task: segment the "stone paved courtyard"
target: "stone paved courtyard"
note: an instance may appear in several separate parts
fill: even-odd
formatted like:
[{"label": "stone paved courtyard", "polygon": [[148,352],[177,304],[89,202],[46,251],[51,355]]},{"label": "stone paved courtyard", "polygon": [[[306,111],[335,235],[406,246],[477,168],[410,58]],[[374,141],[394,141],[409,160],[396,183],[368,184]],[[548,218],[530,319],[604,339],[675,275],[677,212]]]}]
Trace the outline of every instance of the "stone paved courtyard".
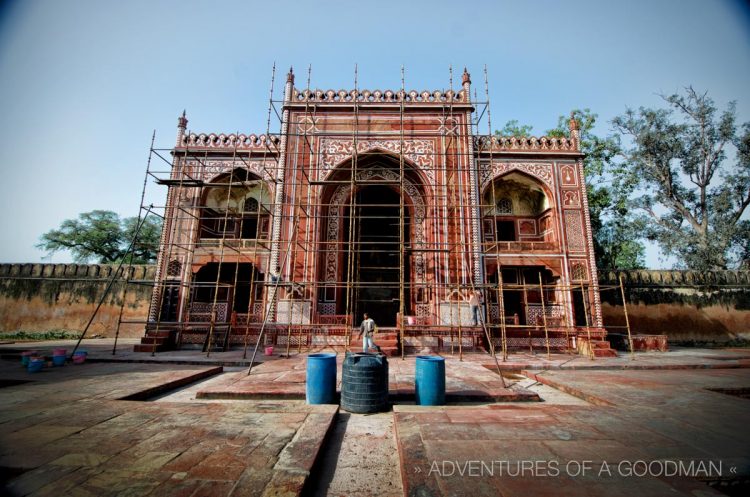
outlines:
[{"label": "stone paved courtyard", "polygon": [[[504,378],[500,378],[490,355],[447,356],[449,406],[416,407],[410,397],[415,357],[391,358],[391,391],[395,393],[393,411],[369,416],[338,412],[337,405],[307,406],[304,402],[304,355],[264,357],[248,377],[239,351],[210,355],[186,351],[163,354],[111,354],[111,342],[90,340],[83,344],[91,352],[91,361],[30,374],[20,367],[18,351],[33,347],[16,344],[0,345],[0,465],[5,495],[182,495],[186,496],[297,495],[640,495],[746,495],[750,478],[750,400],[750,351],[745,349],[684,349],[592,361],[572,355],[512,354],[507,362],[500,362]],[[656,473],[682,461],[684,468],[693,461],[692,472],[677,477]],[[526,392],[523,396],[507,395],[499,402],[493,394]],[[32,348],[49,350],[60,343],[42,343]],[[703,463],[710,471],[698,471]]]}]

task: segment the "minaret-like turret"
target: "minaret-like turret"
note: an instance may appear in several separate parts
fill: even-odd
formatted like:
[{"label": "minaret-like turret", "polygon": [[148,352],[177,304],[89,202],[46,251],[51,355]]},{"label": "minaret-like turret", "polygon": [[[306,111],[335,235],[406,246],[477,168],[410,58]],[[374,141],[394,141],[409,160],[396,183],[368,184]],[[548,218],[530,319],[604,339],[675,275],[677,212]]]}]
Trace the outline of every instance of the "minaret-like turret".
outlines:
[{"label": "minaret-like turret", "polygon": [[182,142],[185,132],[187,128],[188,120],[186,117],[186,112],[184,109],[182,115],[178,119],[178,130],[176,142],[176,146],[178,147],[182,146]]},{"label": "minaret-like turret", "polygon": [[284,94],[284,102],[288,102],[291,100],[294,83],[295,77],[293,71],[293,67],[290,67],[287,77]]},{"label": "minaret-like turret", "polygon": [[471,86],[471,82],[470,75],[465,66],[462,78],[462,84],[464,95],[465,102],[469,102],[471,96],[470,92]]},{"label": "minaret-like turret", "polygon": [[576,149],[580,150],[580,134],[579,125],[576,119],[575,120],[574,112],[571,112],[569,123],[570,138],[574,141],[574,145]]}]

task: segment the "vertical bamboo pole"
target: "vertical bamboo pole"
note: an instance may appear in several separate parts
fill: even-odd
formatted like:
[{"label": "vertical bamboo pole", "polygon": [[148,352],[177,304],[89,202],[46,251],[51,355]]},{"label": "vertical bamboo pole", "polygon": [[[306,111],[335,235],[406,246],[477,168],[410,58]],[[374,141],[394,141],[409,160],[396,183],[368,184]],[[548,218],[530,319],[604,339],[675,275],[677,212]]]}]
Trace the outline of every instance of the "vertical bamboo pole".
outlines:
[{"label": "vertical bamboo pole", "polygon": [[587,304],[587,297],[584,287],[583,283],[581,283],[581,289],[583,309],[584,309],[585,321],[587,331],[589,352],[590,359],[594,361],[594,352],[593,345],[591,339],[591,332],[589,319],[588,315]]},{"label": "vertical bamboo pole", "polygon": [[568,311],[573,307],[568,305],[568,301],[570,296],[571,288],[563,283],[561,293],[565,319],[563,325],[564,325],[566,345],[565,346],[565,353],[572,353],[572,348],[570,338],[570,328],[573,324],[573,317]]},{"label": "vertical bamboo pole", "polygon": [[528,310],[529,308],[528,303],[527,286],[524,272],[521,270],[522,290],[524,299],[524,304],[525,312],[524,310],[526,324],[525,325],[528,331],[528,340],[529,342],[530,354],[534,354],[533,348],[533,344],[531,328],[529,324],[529,314]]},{"label": "vertical bamboo pole", "polygon": [[507,335],[506,331],[504,299],[503,288],[503,280],[500,266],[498,262],[498,292],[500,296],[498,300],[498,314],[500,319],[501,335],[501,342],[503,357],[503,361],[506,361],[508,356],[507,347]]},{"label": "vertical bamboo pole", "polygon": [[[398,331],[400,332],[401,350],[401,359],[405,359],[404,348],[405,304],[404,300],[405,296],[404,286],[405,282],[405,259],[404,208],[404,144],[404,99],[402,98],[399,106],[400,112],[400,118],[399,169],[399,298]],[[402,64],[401,69],[401,84],[402,96],[405,92],[405,74],[404,67]]]},{"label": "vertical bamboo pole", "polygon": [[635,360],[634,351],[634,347],[629,320],[623,282],[622,275],[619,273],[618,277],[622,299],[623,304],[623,308],[626,325],[628,336],[629,345],[631,360]]},{"label": "vertical bamboo pole", "polygon": [[546,315],[546,308],[544,300],[545,300],[541,271],[538,273],[539,279],[540,297],[541,301],[543,322],[544,329],[545,335],[545,342],[547,354],[547,359],[550,360],[550,345],[548,331]]}]

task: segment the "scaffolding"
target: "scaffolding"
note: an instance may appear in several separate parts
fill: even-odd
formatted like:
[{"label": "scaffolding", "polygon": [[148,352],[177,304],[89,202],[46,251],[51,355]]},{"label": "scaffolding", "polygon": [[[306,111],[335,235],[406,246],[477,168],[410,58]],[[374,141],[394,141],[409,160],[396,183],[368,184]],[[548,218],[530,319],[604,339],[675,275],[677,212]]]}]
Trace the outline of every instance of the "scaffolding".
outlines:
[{"label": "scaffolding", "polygon": [[[464,70],[459,91],[453,89],[453,70],[449,69],[449,89],[429,92],[406,91],[403,67],[399,91],[360,90],[356,66],[353,90],[311,90],[311,66],[304,90],[294,87],[295,74],[289,69],[281,98],[275,98],[276,66],[272,70],[265,135],[189,133],[185,112],[179,119],[175,147],[150,149],[144,184],[167,188],[165,205],[145,206],[142,194],[141,215],[153,212],[164,219],[152,301],[140,350],[156,352],[170,348],[196,347],[208,353],[236,348],[278,347],[286,354],[328,348],[348,350],[363,312],[368,312],[378,323],[382,339],[393,343],[400,356],[427,348],[463,356],[464,350],[485,350],[506,360],[510,350],[572,353],[577,350],[595,358],[595,343],[605,340],[598,293],[611,288],[598,288],[588,225],[580,149],[573,124],[570,138],[494,137],[489,106],[489,87],[486,67],[484,100],[471,97],[471,76]],[[557,178],[562,166],[579,179],[565,191],[578,199],[579,220],[575,251],[568,241],[572,233]],[[530,199],[499,198],[508,177],[516,178]]]}]

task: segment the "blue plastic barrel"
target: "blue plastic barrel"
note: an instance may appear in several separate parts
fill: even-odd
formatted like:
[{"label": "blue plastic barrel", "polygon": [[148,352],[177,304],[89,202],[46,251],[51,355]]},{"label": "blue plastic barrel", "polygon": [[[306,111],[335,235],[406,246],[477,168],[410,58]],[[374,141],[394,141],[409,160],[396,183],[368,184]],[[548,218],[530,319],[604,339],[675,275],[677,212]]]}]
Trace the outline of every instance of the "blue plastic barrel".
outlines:
[{"label": "blue plastic barrel", "polygon": [[332,404],[336,403],[336,354],[332,353],[319,353],[308,355],[306,373],[306,400],[308,404]]},{"label": "blue plastic barrel", "polygon": [[35,358],[30,358],[27,368],[29,373],[33,373],[41,371],[44,368],[45,362],[44,358]]},{"label": "blue plastic barrel", "polygon": [[445,404],[445,363],[444,358],[437,356],[417,356],[416,360],[415,383],[415,400],[417,405],[426,405],[433,406]]}]

